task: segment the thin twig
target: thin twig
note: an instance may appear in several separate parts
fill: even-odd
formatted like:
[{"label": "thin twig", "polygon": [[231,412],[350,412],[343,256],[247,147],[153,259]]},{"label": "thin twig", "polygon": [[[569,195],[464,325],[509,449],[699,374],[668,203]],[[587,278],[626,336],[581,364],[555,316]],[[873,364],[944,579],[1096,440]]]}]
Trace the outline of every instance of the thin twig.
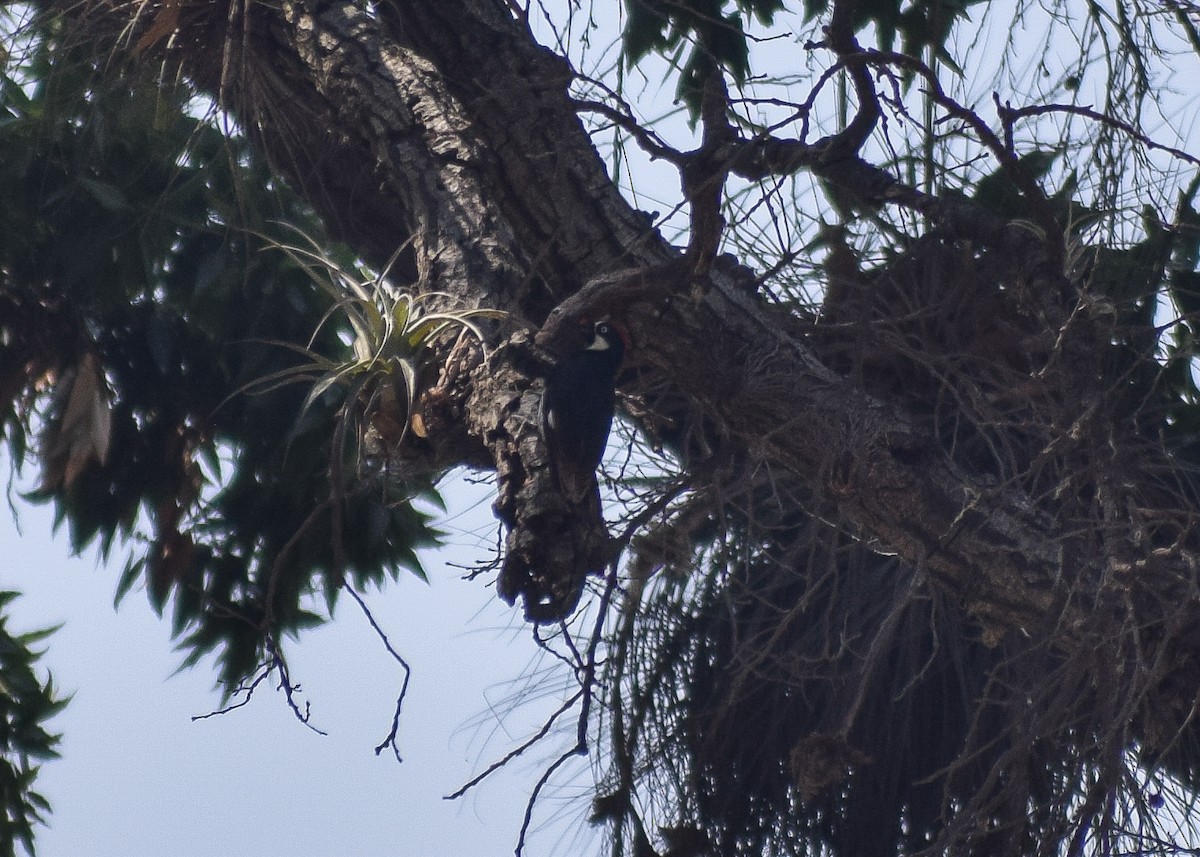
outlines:
[{"label": "thin twig", "polygon": [[610,564],[609,573],[606,580],[606,585],[599,602],[597,610],[597,617],[589,643],[582,682],[583,697],[577,727],[577,742],[574,752],[580,755],[587,755],[587,729],[593,698],[597,660],[596,656],[603,633],[604,624],[612,597],[618,586],[618,559],[614,559]]},{"label": "thin twig", "polygon": [[520,831],[518,842],[514,852],[515,857],[522,857],[528,831],[531,823],[533,809],[541,790],[547,783],[556,770],[578,753],[576,748],[563,753],[543,774],[536,783],[526,807]]},{"label": "thin twig", "polygon": [[244,694],[244,698],[239,701],[219,709],[200,715],[195,715],[190,718],[192,722],[207,719],[232,712],[249,704],[256,689],[270,674],[274,661],[268,661],[259,667],[260,671],[249,685],[243,684],[233,690],[231,696]]},{"label": "thin twig", "polygon": [[306,701],[302,710],[294,695],[300,691],[300,686],[292,683],[286,661],[281,651],[269,635],[266,639],[266,644],[272,656],[273,668],[278,669],[280,676],[279,688],[284,692],[287,703],[297,720],[312,731],[323,736],[329,734],[311,724],[311,711],[310,704]]},{"label": "thin twig", "polygon": [[374,748],[377,757],[387,746],[391,748],[398,763],[404,762],[396,745],[403,702],[406,697],[412,672],[410,665],[391,644],[387,636],[360,595],[353,587],[346,583],[342,586],[356,602],[366,617],[370,625],[382,642],[386,650],[401,667],[404,674],[402,685],[397,697],[391,728],[384,741]]},{"label": "thin twig", "polygon": [[636,119],[602,102],[577,99],[573,99],[572,104],[576,109],[596,113],[603,116],[632,137],[647,154],[656,159],[662,159],[680,167],[687,163],[687,155],[663,143],[649,130],[641,126]]},{"label": "thin twig", "polygon": [[[537,733],[512,750],[502,758],[491,764],[482,772],[452,793],[444,796],[443,800],[454,800],[463,796],[472,788],[533,746],[548,734],[553,725],[560,716],[568,711],[582,697],[583,693],[582,687],[561,705],[546,721]],[[574,748],[568,755],[575,754]]]},{"label": "thin twig", "polygon": [[1162,151],[1180,160],[1200,166],[1200,156],[1193,155],[1183,150],[1157,142],[1128,123],[1085,106],[1052,103],[1015,108],[1005,105],[1000,108],[1002,116],[1009,119],[1016,119],[1055,113],[1063,113],[1080,116],[1117,129],[1148,148],[1154,150]]}]

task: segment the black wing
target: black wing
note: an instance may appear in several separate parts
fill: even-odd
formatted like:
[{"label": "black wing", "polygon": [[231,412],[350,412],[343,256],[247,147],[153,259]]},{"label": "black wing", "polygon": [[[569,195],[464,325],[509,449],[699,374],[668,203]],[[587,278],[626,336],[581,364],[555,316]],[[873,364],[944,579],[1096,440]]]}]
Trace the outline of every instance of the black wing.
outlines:
[{"label": "black wing", "polygon": [[542,424],[552,463],[564,493],[574,502],[581,502],[591,493],[596,482],[595,472],[602,459],[610,429],[615,407],[614,376],[611,357],[603,352],[583,351],[564,358],[549,375],[542,403]]}]

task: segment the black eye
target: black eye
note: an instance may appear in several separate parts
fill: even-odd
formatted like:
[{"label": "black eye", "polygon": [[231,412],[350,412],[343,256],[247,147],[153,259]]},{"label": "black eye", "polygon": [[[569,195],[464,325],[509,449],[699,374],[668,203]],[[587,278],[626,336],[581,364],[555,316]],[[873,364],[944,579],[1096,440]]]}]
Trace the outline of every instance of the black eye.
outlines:
[{"label": "black eye", "polygon": [[598,335],[605,335],[611,332],[610,326],[606,323],[601,323],[596,326],[595,331]]}]

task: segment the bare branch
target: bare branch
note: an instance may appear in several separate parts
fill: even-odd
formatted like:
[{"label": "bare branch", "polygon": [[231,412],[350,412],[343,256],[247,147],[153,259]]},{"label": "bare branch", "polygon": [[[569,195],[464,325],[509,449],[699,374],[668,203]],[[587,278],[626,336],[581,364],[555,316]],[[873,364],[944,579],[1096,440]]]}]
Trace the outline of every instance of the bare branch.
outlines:
[{"label": "bare branch", "polygon": [[[585,689],[581,688],[569,697],[555,712],[550,715],[536,733],[497,761],[492,763],[482,772],[451,793],[444,796],[444,800],[455,800],[462,797],[471,789],[545,738],[561,715],[572,709],[584,694]],[[578,747],[569,752],[568,756],[578,754]]]},{"label": "bare branch", "polygon": [[397,739],[402,708],[408,689],[412,673],[411,667],[393,646],[362,597],[349,583],[344,583],[343,587],[358,605],[367,619],[371,627],[382,642],[389,655],[399,664],[403,672],[403,681],[397,696],[391,727],[387,737],[373,750],[377,756],[386,748],[390,747],[397,761],[403,763],[398,747]]}]

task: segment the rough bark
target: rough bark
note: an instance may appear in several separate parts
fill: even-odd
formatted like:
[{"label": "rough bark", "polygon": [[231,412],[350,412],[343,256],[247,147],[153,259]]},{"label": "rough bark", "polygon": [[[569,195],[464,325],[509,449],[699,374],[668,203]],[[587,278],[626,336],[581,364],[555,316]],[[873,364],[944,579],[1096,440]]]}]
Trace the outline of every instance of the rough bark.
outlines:
[{"label": "rough bark", "polygon": [[[653,376],[681,409],[702,412],[748,456],[835,500],[842,516],[868,538],[923,570],[967,605],[992,635],[1058,630],[1060,645],[1086,647],[1111,617],[1129,613],[1151,647],[1179,631],[1162,627],[1161,604],[1196,603],[1195,556],[1188,548],[1134,550],[1127,560],[1095,553],[1064,558],[1067,533],[1032,497],[954,462],[913,416],[840,376],[819,359],[804,329],[758,298],[736,264],[697,269],[647,226],[646,219],[619,196],[571,105],[568,66],[534,40],[501,4],[479,0],[383,4],[378,18],[350,3],[284,2],[278,5],[187,4],[177,40],[164,57],[228,104],[277,165],[356,249],[380,261],[407,241],[406,270],[422,287],[447,292],[461,305],[495,307],[511,312],[469,385],[457,448],[465,459],[489,458],[500,473],[498,512],[511,529],[508,550],[520,563],[504,591],[550,607],[532,618],[549,619],[574,605],[581,572],[594,571],[602,553],[590,520],[562,539],[565,517],[535,425],[541,367],[527,333],[550,319],[542,342],[552,344],[560,320],[600,309],[619,315],[632,332],[634,374]],[[727,155],[746,176],[805,166],[863,199],[919,209],[951,231],[987,241],[1013,257],[1012,279],[1043,295],[1061,295],[1064,285],[1043,245],[966,205],[927,198],[843,151],[794,143],[750,144]],[[66,4],[63,13],[107,28],[115,51],[143,63],[162,56],[128,49],[150,22],[125,19],[107,3]],[[1162,660],[1164,686],[1173,687],[1169,721],[1191,713],[1197,666],[1184,656]],[[536,579],[553,565],[567,566],[566,585]]]}]

